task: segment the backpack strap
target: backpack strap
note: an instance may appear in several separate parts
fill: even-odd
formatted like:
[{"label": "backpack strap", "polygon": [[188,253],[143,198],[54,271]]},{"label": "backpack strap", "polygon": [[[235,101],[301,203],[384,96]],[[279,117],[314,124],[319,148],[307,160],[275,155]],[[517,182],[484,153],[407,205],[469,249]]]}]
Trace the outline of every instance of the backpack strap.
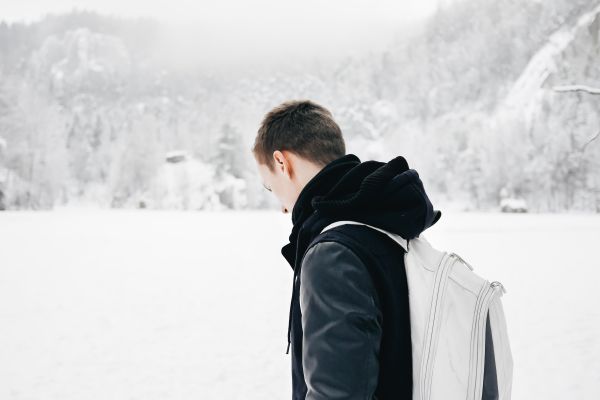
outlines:
[{"label": "backpack strap", "polygon": [[321,233],[328,229],[341,225],[345,224],[349,224],[362,225],[368,226],[383,233],[387,235],[400,245],[407,253],[408,251],[408,241],[399,235],[371,225],[355,221],[345,220],[340,221],[336,221],[328,225],[320,231]]}]

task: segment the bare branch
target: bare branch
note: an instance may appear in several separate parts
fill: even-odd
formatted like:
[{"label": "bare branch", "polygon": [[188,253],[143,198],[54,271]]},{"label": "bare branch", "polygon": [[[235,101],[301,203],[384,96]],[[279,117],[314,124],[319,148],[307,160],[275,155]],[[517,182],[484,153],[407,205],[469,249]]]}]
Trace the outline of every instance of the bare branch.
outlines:
[{"label": "bare branch", "polygon": [[600,137],[600,130],[598,133],[589,140],[582,146],[581,150],[582,154],[586,149],[586,147],[592,143],[595,140],[599,137]]},{"label": "bare branch", "polygon": [[553,90],[557,92],[583,92],[588,93],[594,95],[600,95],[600,88],[596,88],[584,85],[564,85],[562,86],[555,86],[554,85]]}]

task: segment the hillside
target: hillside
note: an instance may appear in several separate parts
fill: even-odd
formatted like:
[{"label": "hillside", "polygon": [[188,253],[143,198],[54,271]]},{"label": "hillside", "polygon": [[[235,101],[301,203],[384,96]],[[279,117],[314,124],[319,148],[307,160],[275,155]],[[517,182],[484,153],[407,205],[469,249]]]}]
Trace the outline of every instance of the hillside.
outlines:
[{"label": "hillside", "polygon": [[[579,89],[600,87],[598,0],[521,1],[517,0],[462,0],[443,7],[422,26],[409,29],[399,27],[397,40],[383,53],[358,54],[336,65],[314,63],[302,70],[260,74],[245,72],[241,64],[235,76],[204,71],[202,64],[181,66],[178,60],[164,58],[165,28],[156,21],[123,19],[82,12],[49,17],[32,24],[0,24],[0,193],[0,204],[7,208],[50,208],[64,204],[83,203],[109,207],[133,207],[201,209],[275,206],[274,200],[263,191],[253,167],[249,149],[262,115],[277,103],[290,98],[310,98],[330,108],[344,131],[348,149],[363,159],[390,159],[402,153],[421,175],[436,201],[444,205],[456,204],[463,209],[495,209],[503,197],[524,197],[533,211],[586,210],[600,212],[600,147],[598,143],[600,96]],[[184,164],[173,166],[166,156],[172,152],[185,152]]]}]

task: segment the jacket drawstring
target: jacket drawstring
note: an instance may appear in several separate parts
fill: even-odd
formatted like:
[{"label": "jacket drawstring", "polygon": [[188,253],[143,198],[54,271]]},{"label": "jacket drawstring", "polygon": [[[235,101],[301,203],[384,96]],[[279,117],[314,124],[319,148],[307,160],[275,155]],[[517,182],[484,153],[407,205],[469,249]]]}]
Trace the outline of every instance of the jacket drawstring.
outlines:
[{"label": "jacket drawstring", "polygon": [[292,316],[293,302],[296,286],[296,270],[294,266],[293,281],[293,285],[292,294],[290,302],[288,321],[287,342],[288,340],[286,352],[285,354],[289,354],[289,349],[291,342],[291,326]]}]

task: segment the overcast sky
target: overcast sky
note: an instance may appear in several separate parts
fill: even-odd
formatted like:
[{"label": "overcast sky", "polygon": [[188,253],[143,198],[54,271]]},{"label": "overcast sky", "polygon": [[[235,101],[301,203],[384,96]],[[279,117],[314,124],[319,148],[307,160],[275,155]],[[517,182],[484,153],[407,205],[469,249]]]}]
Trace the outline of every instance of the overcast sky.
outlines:
[{"label": "overcast sky", "polygon": [[193,48],[202,48],[202,57],[216,59],[229,64],[233,61],[275,65],[282,62],[293,63],[317,57],[323,62],[366,51],[377,51],[383,48],[392,40],[395,33],[410,24],[414,24],[433,12],[439,0],[257,0],[247,1],[222,0],[210,2],[203,0],[14,0],[2,0],[1,18],[8,21],[34,21],[46,14],[67,12],[74,9],[98,11],[102,13],[128,17],[143,16],[156,18],[172,26],[176,40],[170,50],[187,56]]},{"label": "overcast sky", "polygon": [[213,17],[246,18],[250,16],[254,18],[294,16],[294,19],[305,20],[320,14],[322,18],[349,18],[364,17],[374,19],[382,19],[409,20],[422,17],[433,10],[438,0],[297,0],[293,1],[279,0],[257,0],[247,1],[221,0],[215,1],[193,0],[38,0],[3,0],[1,18],[12,21],[29,21],[37,19],[46,13],[66,12],[74,8],[87,9],[124,16],[149,16],[176,21],[202,20]]}]

